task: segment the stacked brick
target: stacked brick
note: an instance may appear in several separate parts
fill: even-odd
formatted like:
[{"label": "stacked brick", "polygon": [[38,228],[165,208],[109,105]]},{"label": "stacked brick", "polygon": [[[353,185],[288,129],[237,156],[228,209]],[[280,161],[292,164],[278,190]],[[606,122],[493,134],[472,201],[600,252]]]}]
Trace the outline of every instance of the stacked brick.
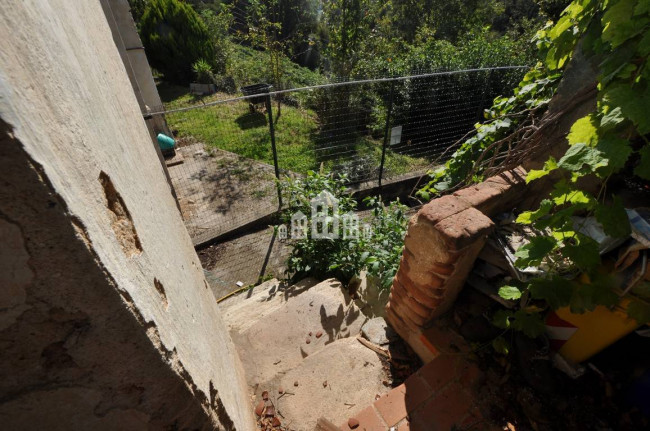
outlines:
[{"label": "stacked brick", "polygon": [[477,256],[484,245],[488,235],[494,226],[490,216],[512,208],[522,196],[525,190],[525,171],[518,169],[488,179],[482,183],[436,199],[423,206],[410,221],[405,241],[405,246],[399,269],[393,282],[386,311],[386,317],[391,326],[422,356],[419,346],[414,345],[426,327],[437,317],[446,312],[452,305],[463,286]]}]

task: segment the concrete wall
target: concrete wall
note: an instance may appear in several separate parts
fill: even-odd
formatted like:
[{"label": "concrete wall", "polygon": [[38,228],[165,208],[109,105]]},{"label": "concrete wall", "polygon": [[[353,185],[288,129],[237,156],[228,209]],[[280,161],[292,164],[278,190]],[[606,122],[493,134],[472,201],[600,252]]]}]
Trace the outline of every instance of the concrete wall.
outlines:
[{"label": "concrete wall", "polygon": [[[154,112],[162,109],[163,105],[157,90],[145,52],[134,21],[131,14],[128,0],[100,0],[113,35],[114,40],[124,64],[142,112]],[[147,125],[154,140],[158,133],[163,133],[172,136],[163,116],[155,116],[147,119]]]},{"label": "concrete wall", "polygon": [[216,428],[246,430],[255,428],[241,367],[171,194],[99,1],[35,0],[5,0],[0,8],[0,138],[0,285],[0,422],[5,429],[209,429]]}]

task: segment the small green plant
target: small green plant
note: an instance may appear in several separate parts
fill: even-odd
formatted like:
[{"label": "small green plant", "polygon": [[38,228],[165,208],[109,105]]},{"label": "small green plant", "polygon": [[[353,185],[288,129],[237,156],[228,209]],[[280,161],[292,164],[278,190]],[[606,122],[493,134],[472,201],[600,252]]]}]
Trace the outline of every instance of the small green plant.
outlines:
[{"label": "small green plant", "polygon": [[211,66],[208,62],[203,59],[200,59],[193,64],[192,69],[196,76],[196,82],[202,84],[215,84],[216,80]]},{"label": "small green plant", "polygon": [[338,213],[332,216],[338,218],[340,231],[337,239],[314,239],[310,228],[302,239],[291,239],[292,250],[287,261],[287,272],[293,282],[310,275],[319,278],[335,277],[347,284],[352,278],[360,272],[363,266],[361,262],[361,252],[358,242],[350,238],[343,238],[339,216],[356,210],[356,202],[348,193],[345,185],[348,178],[344,175],[325,174],[308,171],[304,178],[289,178],[283,181],[281,185],[284,197],[288,205],[283,214],[283,221],[290,226],[292,216],[299,211],[307,216],[311,215],[311,201],[322,192],[328,192],[338,200]]},{"label": "small green plant", "polygon": [[299,212],[309,216],[312,210],[312,200],[325,191],[329,193],[338,201],[338,212],[331,215],[331,221],[338,219],[338,238],[314,238],[309,228],[302,238],[289,239],[292,250],[287,261],[287,272],[293,282],[310,275],[319,278],[335,277],[346,284],[365,269],[369,274],[379,278],[382,288],[389,288],[399,265],[407,223],[405,216],[407,207],[397,201],[385,206],[378,197],[366,198],[366,204],[372,208],[370,220],[360,220],[360,232],[358,236],[348,235],[345,231],[344,216],[355,211],[357,203],[346,188],[347,177],[343,175],[316,173],[310,170],[304,178],[284,180],[281,185],[288,207],[283,214],[283,222],[290,226],[292,216]]},{"label": "small green plant", "polygon": [[361,257],[368,274],[378,277],[381,284],[381,288],[386,289],[390,288],[393,279],[398,269],[403,249],[408,222],[406,215],[408,207],[397,201],[390,202],[387,206],[378,197],[368,197],[363,201],[367,206],[372,207],[372,215],[370,237],[361,239],[361,247],[363,251]]}]

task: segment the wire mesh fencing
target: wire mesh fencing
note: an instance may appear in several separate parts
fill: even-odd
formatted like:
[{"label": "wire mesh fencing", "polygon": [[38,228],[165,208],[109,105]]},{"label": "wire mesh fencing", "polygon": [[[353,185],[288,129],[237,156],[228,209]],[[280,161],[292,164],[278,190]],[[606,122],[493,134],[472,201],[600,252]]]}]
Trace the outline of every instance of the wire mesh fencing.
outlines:
[{"label": "wire mesh fencing", "polygon": [[151,115],[164,116],[177,142],[177,156],[167,161],[171,178],[188,231],[197,245],[273,214],[282,206],[275,180],[287,176],[301,176],[311,170],[346,174],[349,183],[368,188],[420,175],[449,158],[462,139],[474,130],[474,125],[483,119],[483,112],[497,95],[510,94],[527,68],[513,66],[426,74],[336,83],[235,97],[220,94],[200,99],[201,105],[189,98],[180,106],[168,106]]}]

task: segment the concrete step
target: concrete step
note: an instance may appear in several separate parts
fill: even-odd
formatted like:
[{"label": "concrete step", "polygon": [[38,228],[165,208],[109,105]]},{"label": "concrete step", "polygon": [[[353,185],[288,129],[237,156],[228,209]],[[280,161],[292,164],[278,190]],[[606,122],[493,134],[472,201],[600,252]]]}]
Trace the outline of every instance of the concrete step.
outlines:
[{"label": "concrete step", "polygon": [[[358,335],[362,326],[366,319],[339,282],[333,279],[317,283],[313,280],[307,279],[293,286],[285,287],[276,280],[269,281],[248,292],[237,295],[221,304],[223,315],[244,366],[248,384],[253,388],[273,379],[277,375],[295,368],[307,357],[314,354],[337,339]],[[315,337],[320,331],[323,336]]]},{"label": "concrete step", "polygon": [[[259,401],[263,391],[268,391],[284,422],[292,431],[313,430],[319,417],[342,421],[357,406],[372,404],[376,396],[388,391],[382,383],[386,378],[382,363],[377,354],[360,343],[356,338],[367,319],[356,306],[340,283],[333,279],[320,282],[308,279],[293,286],[284,286],[276,280],[271,280],[251,290],[228,299],[219,305],[243,364],[251,394]],[[281,386],[287,393],[281,397],[278,390]]]},{"label": "concrete step", "polygon": [[[360,406],[371,404],[377,395],[384,395],[389,389],[381,383],[386,379],[386,374],[378,355],[363,345],[355,337],[335,340],[325,348],[306,358],[296,367],[284,373],[277,374],[274,378],[259,388],[260,391],[267,390],[275,399],[273,400],[277,410],[284,418],[283,423],[289,429],[297,431],[311,431],[315,429],[318,418],[323,417],[337,423],[345,422],[351,414]],[[284,389],[288,393],[279,398],[278,388]]]}]

